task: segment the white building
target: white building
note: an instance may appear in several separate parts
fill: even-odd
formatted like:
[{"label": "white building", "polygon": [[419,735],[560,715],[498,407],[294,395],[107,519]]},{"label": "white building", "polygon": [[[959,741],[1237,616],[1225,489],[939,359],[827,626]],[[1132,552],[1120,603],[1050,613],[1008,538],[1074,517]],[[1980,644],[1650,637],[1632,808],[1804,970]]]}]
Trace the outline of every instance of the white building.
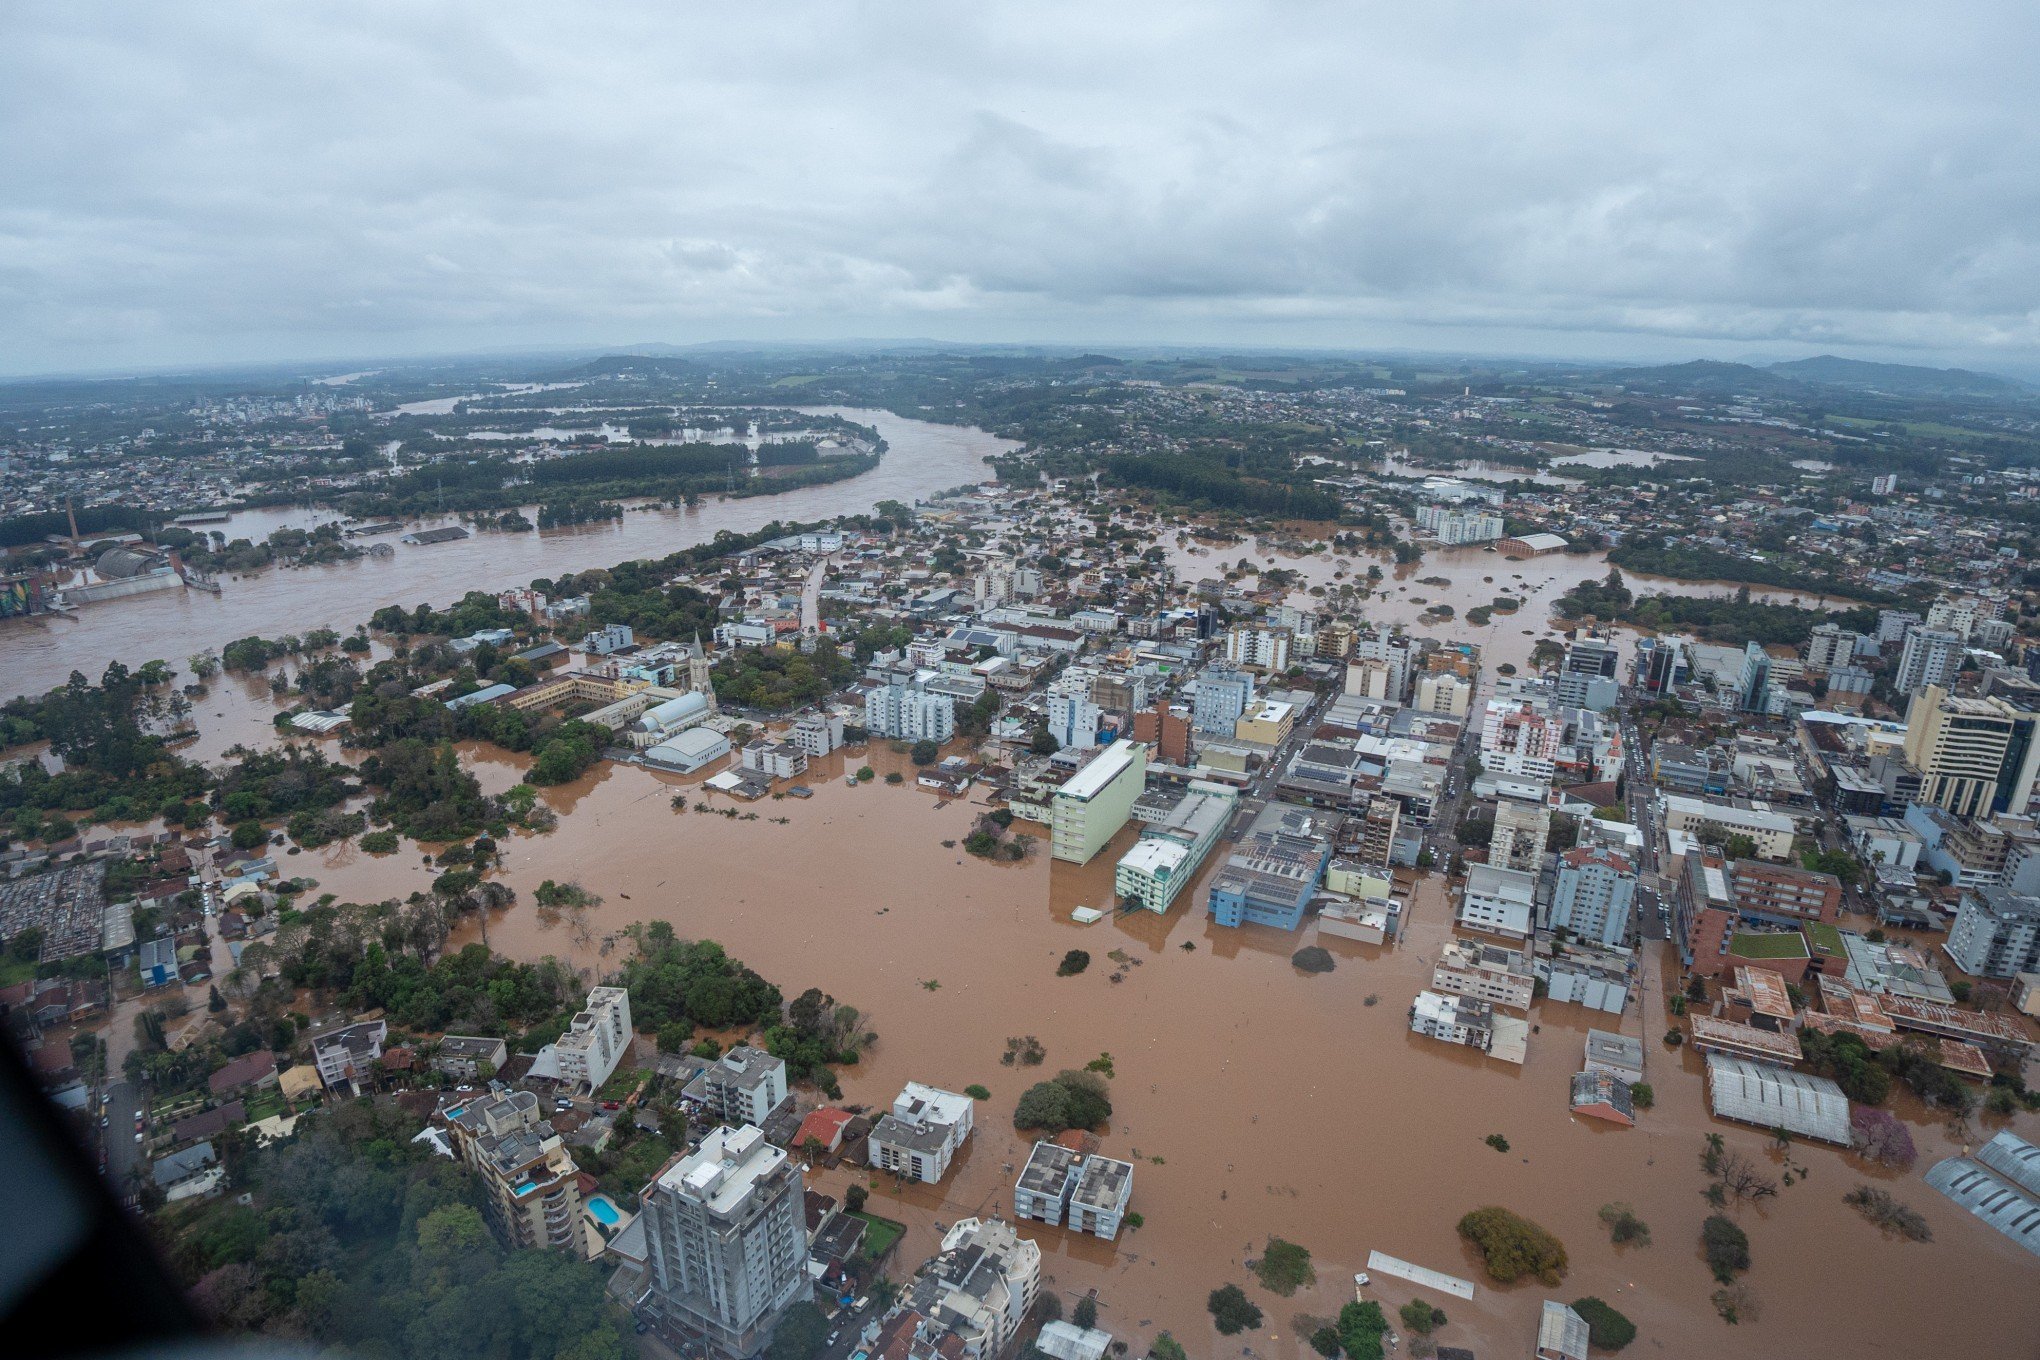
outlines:
[{"label": "white building", "polygon": [[643,1302],[664,1341],[694,1355],[702,1340],[719,1360],[741,1360],[762,1351],[781,1313],[809,1290],[803,1180],[799,1168],[756,1127],[713,1129],[696,1150],[670,1164],[643,1193],[649,1289]]},{"label": "white building", "polygon": [[1553,895],[1544,925],[1549,928],[1568,930],[1574,937],[1608,946],[1622,946],[1630,931],[1636,880],[1635,864],[1628,855],[1603,846],[1582,846],[1560,853]]},{"label": "white building", "polygon": [[1961,667],[1965,654],[1966,636],[1953,631],[1928,627],[1909,627],[1905,634],[1904,645],[1894,683],[1896,692],[1910,696],[1930,685],[1950,686]]},{"label": "white building", "polygon": [[1487,865],[1469,865],[1465,888],[1457,917],[1460,924],[1468,928],[1517,939],[1528,938],[1532,932],[1536,878],[1533,874]]},{"label": "white building", "polygon": [[1499,541],[1506,533],[1503,517],[1484,509],[1464,509],[1440,505],[1428,505],[1417,508],[1416,527],[1432,532],[1443,547]]},{"label": "white building", "polygon": [[1040,1250],[1034,1242],[1019,1236],[1011,1224],[999,1219],[964,1218],[955,1223],[943,1237],[939,1253],[924,1264],[901,1297],[901,1305],[925,1318],[919,1340],[929,1343],[935,1353],[950,1354],[939,1344],[944,1334],[955,1336],[965,1360],[995,1360],[1015,1339],[1040,1290]]},{"label": "white building", "polygon": [[1227,634],[1225,658],[1229,664],[1265,671],[1286,671],[1289,667],[1294,637],[1292,629],[1244,623],[1234,624]]},{"label": "white building", "polygon": [[1410,1009],[1410,1031],[1429,1037],[1486,1051],[1491,1047],[1493,1036],[1493,1009],[1490,1004],[1465,997],[1426,990],[1419,992]]},{"label": "white building", "polygon": [[561,1082],[592,1094],[606,1082],[630,1048],[632,1034],[628,993],[624,988],[602,986],[589,991],[586,1008],[575,1015],[567,1032],[551,1046]]},{"label": "white building", "polygon": [[588,633],[582,638],[581,649],[589,654],[605,656],[635,646],[633,630],[627,624],[613,623]]},{"label": "white building", "polygon": [[1462,717],[1468,716],[1473,688],[1466,680],[1448,672],[1428,672],[1418,677],[1415,706],[1420,710]]},{"label": "white building", "polygon": [[971,1097],[910,1081],[887,1114],[879,1119],[869,1137],[869,1165],[910,1179],[930,1183],[939,1182],[947,1172],[953,1156],[974,1128],[974,1102]]},{"label": "white building", "polygon": [[1047,700],[1047,729],[1062,749],[1090,749],[1098,744],[1098,730],[1102,714],[1100,708],[1083,694],[1051,693]]},{"label": "white building", "polygon": [[918,687],[895,683],[876,687],[866,695],[865,725],[870,735],[894,740],[947,742],[955,732],[954,700],[946,695],[930,693]]},{"label": "white building", "polygon": [[796,777],[807,769],[808,754],[795,743],[758,738],[747,744],[739,754],[739,768],[763,774],[775,779]]},{"label": "white building", "polygon": [[835,711],[805,714],[796,719],[788,740],[812,758],[820,758],[843,746],[845,725],[843,717]]},{"label": "white building", "polygon": [[716,1121],[735,1125],[748,1124],[761,1126],[790,1099],[785,1061],[761,1049],[741,1044],[732,1047],[688,1082],[682,1092],[682,1098],[700,1105]]}]

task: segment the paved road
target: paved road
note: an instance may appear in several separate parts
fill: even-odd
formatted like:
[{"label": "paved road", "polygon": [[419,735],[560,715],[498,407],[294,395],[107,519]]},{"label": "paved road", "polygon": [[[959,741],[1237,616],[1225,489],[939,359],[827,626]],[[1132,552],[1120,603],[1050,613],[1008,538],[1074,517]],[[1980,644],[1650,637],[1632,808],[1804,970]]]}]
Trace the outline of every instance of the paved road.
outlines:
[{"label": "paved road", "polygon": [[116,1194],[126,1200],[133,1192],[132,1172],[141,1160],[139,1146],[133,1137],[135,1121],[142,1108],[141,1092],[135,1084],[122,1079],[113,1082],[106,1090],[108,1126],[99,1132],[106,1154],[105,1173]]}]

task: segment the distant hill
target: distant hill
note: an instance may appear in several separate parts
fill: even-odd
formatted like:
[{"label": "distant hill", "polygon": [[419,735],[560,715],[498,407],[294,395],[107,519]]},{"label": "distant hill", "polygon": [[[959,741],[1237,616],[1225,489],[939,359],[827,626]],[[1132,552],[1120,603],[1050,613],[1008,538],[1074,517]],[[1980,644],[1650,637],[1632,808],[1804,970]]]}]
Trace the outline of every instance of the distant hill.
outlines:
[{"label": "distant hill", "polygon": [[1607,376],[1629,388],[1667,393],[1754,394],[1805,394],[1809,385],[1806,381],[1746,364],[1704,360],[1696,360],[1683,363],[1640,368],[1612,369]]},{"label": "distant hill", "polygon": [[1863,361],[1825,355],[1808,359],[1770,364],[1767,371],[1800,381],[1847,388],[1872,388],[1890,393],[1917,396],[1971,396],[1998,397],[2031,395],[2032,387],[1994,375],[1959,369],[1937,369],[1928,367]]},{"label": "distant hill", "polygon": [[568,381],[620,377],[670,377],[694,374],[702,370],[699,362],[668,356],[622,354],[603,356],[559,371],[549,376],[551,381]]}]

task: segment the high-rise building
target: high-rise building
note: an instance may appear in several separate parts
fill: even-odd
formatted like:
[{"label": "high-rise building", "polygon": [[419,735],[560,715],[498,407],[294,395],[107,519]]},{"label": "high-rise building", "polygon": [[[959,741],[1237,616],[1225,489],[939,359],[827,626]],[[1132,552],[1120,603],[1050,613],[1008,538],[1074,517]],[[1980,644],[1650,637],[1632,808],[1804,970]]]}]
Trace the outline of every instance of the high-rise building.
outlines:
[{"label": "high-rise building", "polygon": [[671,1162],[643,1192],[649,1288],[639,1313],[654,1322],[662,1338],[685,1356],[707,1351],[726,1360],[743,1360],[763,1350],[781,1313],[809,1289],[803,1178],[786,1152],[770,1144],[758,1128],[747,1125],[740,1128],[718,1127],[704,1138],[697,1150]]},{"label": "high-rise building", "polygon": [[2023,813],[2031,799],[2040,762],[2040,741],[2034,740],[2040,714],[2018,708],[2002,698],[1966,698],[1951,696],[1939,685],[1927,685],[1915,695],[1908,709],[1904,754],[1906,761],[1921,772],[1921,786],[1917,799],[1965,818],[1983,817],[1994,811]]},{"label": "high-rise building", "polygon": [[1852,664],[1859,644],[1863,641],[1862,635],[1830,622],[1815,626],[1803,650],[1806,669],[1827,672]]},{"label": "high-rise building", "polygon": [[1088,761],[1055,790],[1051,810],[1051,857],[1079,864],[1088,862],[1128,820],[1133,803],[1145,789],[1146,747],[1123,738],[1095,751]]},{"label": "high-rise building", "polygon": [[1467,716],[1474,687],[1465,680],[1453,674],[1442,672],[1426,672],[1418,678],[1414,705],[1420,710],[1460,717]]},{"label": "high-rise building", "polygon": [[1134,739],[1156,747],[1158,759],[1165,764],[1188,766],[1191,758],[1191,721],[1181,710],[1171,708],[1165,700],[1157,700],[1152,708],[1134,714]]},{"label": "high-rise building", "polygon": [[1231,738],[1238,720],[1253,700],[1255,687],[1252,675],[1226,664],[1216,664],[1206,668],[1196,677],[1193,704],[1193,724],[1196,731]]},{"label": "high-rise building", "polygon": [[508,1091],[467,1100],[445,1111],[448,1139],[457,1160],[474,1172],[481,1183],[484,1215],[500,1240],[511,1249],[553,1247],[573,1252],[577,1260],[585,1250],[577,1165],[546,1117],[537,1096],[527,1091]]},{"label": "high-rise building", "polygon": [[1617,679],[1618,651],[1612,643],[1599,638],[1581,637],[1569,644],[1557,677],[1556,692],[1559,703],[1566,706],[1602,711],[1616,703],[1620,694]]},{"label": "high-rise building", "polygon": [[1988,977],[2015,977],[2021,974],[2040,973],[2040,898],[2015,894],[1999,888],[1986,887],[1964,894],[1943,949],[1965,973]]},{"label": "high-rise building", "polygon": [[1241,622],[1234,624],[1227,634],[1225,658],[1230,664],[1271,672],[1287,671],[1295,637],[1290,628]]},{"label": "high-rise building", "polygon": [[1566,726],[1564,718],[1526,700],[1490,700],[1486,707],[1486,716],[1481,733],[1481,764],[1488,770],[1546,780],[1552,779],[1556,771],[1556,758],[1564,742]]},{"label": "high-rise building", "polygon": [[1505,522],[1501,516],[1485,509],[1462,508],[1440,505],[1418,506],[1415,522],[1418,527],[1434,534],[1443,547],[1499,541],[1505,534]]},{"label": "high-rise building", "polygon": [[589,991],[586,1008],[573,1017],[569,1030],[551,1045],[559,1080],[569,1088],[592,1094],[606,1082],[630,1048],[632,1031],[628,991],[619,987],[597,987]]},{"label": "high-rise building", "polygon": [[1897,692],[1910,696],[1929,686],[1947,686],[1959,671],[1964,654],[1965,637],[1952,631],[1914,625],[1904,633],[1904,644],[1894,683]]},{"label": "high-rise building", "polygon": [[1543,804],[1504,797],[1497,805],[1487,863],[1498,867],[1534,874],[1543,869],[1551,821],[1550,812]]},{"label": "high-rise building", "polygon": [[1567,929],[1574,937],[1608,946],[1621,946],[1626,942],[1630,929],[1636,881],[1635,865],[1627,855],[1605,847],[1583,847],[1560,853],[1554,889],[1543,924],[1550,929]]}]

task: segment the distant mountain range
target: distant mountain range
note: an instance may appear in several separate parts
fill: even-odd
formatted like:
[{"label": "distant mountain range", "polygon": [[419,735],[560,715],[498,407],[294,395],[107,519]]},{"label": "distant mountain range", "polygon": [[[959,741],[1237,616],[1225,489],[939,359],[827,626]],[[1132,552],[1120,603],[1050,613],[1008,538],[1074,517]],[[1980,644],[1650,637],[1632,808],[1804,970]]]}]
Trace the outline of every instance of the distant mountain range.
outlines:
[{"label": "distant mountain range", "polygon": [[1705,360],[1662,366],[1608,370],[1607,375],[1630,387],[1715,394],[1742,392],[1757,395],[1806,395],[1811,388],[1827,387],[1913,397],[2024,399],[2040,395],[2032,386],[2001,377],[1973,371],[1862,361],[1826,355],[1760,366]]}]

